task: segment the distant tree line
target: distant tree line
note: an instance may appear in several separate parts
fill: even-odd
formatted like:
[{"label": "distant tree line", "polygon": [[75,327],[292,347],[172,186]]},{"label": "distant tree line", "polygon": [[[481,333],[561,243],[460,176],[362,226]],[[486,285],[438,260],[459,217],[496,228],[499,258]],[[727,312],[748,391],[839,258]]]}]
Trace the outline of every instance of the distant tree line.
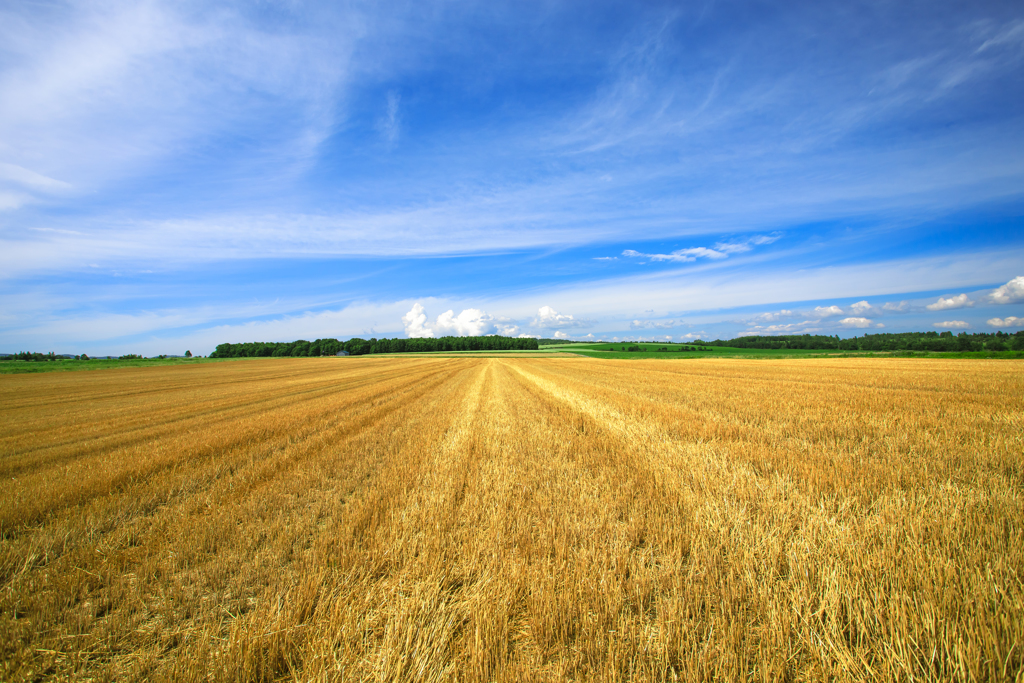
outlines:
[{"label": "distant tree line", "polygon": [[55,361],[64,359],[67,356],[61,355],[56,355],[55,353],[51,352],[45,354],[37,352],[18,352],[18,353],[7,356],[7,360],[18,360],[39,362],[42,361]]},{"label": "distant tree line", "polygon": [[1024,331],[1011,335],[1002,332],[969,334],[964,331],[955,336],[950,331],[938,332],[919,332],[868,334],[841,340],[838,336],[811,335],[765,336],[747,336],[729,340],[716,340],[708,344],[712,346],[758,349],[795,349],[857,351],[916,351],[947,352],[1024,350]]},{"label": "distant tree line", "polygon": [[36,362],[42,362],[68,360],[72,359],[77,360],[90,360],[89,356],[85,354],[78,355],[60,354],[56,354],[53,352],[44,353],[36,352],[19,352],[14,354],[5,354],[0,356],[0,360],[16,360]]},{"label": "distant tree line", "polygon": [[294,357],[333,356],[344,350],[352,355],[361,355],[387,353],[510,350],[538,350],[538,340],[534,338],[519,338],[496,336],[462,337],[447,336],[438,338],[388,339],[368,339],[354,338],[343,342],[333,338],[319,339],[312,342],[301,340],[290,342],[271,342],[227,343],[218,345],[210,358],[259,357]]}]

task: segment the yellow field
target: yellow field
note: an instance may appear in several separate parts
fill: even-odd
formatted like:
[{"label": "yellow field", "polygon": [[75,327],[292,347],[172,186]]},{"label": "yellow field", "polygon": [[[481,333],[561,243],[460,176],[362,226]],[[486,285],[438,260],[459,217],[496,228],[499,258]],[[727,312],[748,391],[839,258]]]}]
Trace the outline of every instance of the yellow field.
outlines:
[{"label": "yellow field", "polygon": [[187,366],[0,377],[0,675],[3,679],[236,680],[1023,680],[1024,646],[1024,364],[1012,361],[938,361],[917,359],[617,361],[511,358],[268,359]]}]

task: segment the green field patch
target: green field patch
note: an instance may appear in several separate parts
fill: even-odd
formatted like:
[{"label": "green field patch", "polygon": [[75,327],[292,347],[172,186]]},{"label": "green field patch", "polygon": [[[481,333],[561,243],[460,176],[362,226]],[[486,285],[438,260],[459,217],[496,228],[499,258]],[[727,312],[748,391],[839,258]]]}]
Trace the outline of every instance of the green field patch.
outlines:
[{"label": "green field patch", "polygon": [[222,362],[231,359],[189,358],[180,357],[174,358],[98,359],[81,360],[69,359],[61,359],[48,361],[0,360],[0,374],[20,374],[54,372],[110,369],[117,368],[180,365],[189,365],[213,362]]}]

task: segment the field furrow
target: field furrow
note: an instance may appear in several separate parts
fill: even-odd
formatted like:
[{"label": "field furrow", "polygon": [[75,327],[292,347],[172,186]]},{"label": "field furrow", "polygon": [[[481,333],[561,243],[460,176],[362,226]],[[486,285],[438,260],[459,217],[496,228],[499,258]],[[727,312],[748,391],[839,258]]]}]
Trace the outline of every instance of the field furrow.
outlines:
[{"label": "field furrow", "polygon": [[507,357],[270,359],[187,367],[0,377],[0,396],[11,399],[0,416],[0,660],[3,679],[488,681],[623,680],[1020,680],[1024,666],[1024,374],[1014,361],[845,360],[653,362]]}]

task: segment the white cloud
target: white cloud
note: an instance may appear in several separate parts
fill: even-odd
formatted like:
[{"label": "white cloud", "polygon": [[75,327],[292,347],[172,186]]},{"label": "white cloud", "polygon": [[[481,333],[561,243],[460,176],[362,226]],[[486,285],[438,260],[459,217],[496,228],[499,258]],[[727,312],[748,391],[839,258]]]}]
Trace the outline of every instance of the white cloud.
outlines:
[{"label": "white cloud", "polygon": [[987,298],[989,302],[997,304],[1003,304],[1018,303],[1024,301],[1024,276],[1018,276],[1011,280],[1006,284],[998,288],[989,294]]},{"label": "white cloud", "polygon": [[683,323],[672,320],[658,321],[646,320],[632,320],[629,325],[629,329],[669,329],[677,326]]},{"label": "white cloud", "polygon": [[366,31],[357,13],[350,10],[337,20],[321,21],[311,32],[247,21],[227,5],[216,12],[193,12],[180,3],[76,2],[55,11],[30,12],[7,2],[0,11],[0,43],[4,45],[5,67],[0,74],[0,139],[4,140],[4,160],[16,166],[0,171],[0,186],[11,183],[30,189],[29,201],[57,190],[95,190],[144,168],[197,141],[205,143],[220,133],[243,130],[247,136],[268,112],[285,113],[288,122],[269,135],[284,164],[309,154],[333,130],[339,91],[347,84],[355,44]]},{"label": "white cloud", "polygon": [[593,323],[588,320],[576,319],[572,314],[563,314],[559,313],[549,306],[543,306],[539,308],[537,316],[532,320],[532,326],[545,329],[571,328],[590,327]]},{"label": "white cloud", "polygon": [[781,319],[792,317],[796,314],[791,310],[783,309],[776,312],[767,312],[757,315],[750,319],[751,322],[774,322]]},{"label": "white cloud", "polygon": [[1024,42],[1024,20],[1018,20],[1011,23],[1007,26],[1000,33],[985,41],[975,52],[980,53],[992,47],[1008,43],[1020,42]]},{"label": "white cloud", "polygon": [[[423,307],[419,303],[415,303],[412,308],[402,319],[406,334],[411,338],[417,338],[443,336],[480,336],[490,333],[497,327],[492,316],[481,310],[473,308],[465,309],[456,316],[453,309],[440,314],[434,322],[430,323]],[[518,331],[518,327],[512,326],[513,330]],[[502,325],[505,330],[510,326]]]},{"label": "white cloud", "polygon": [[449,310],[438,316],[435,326],[435,331],[444,335],[459,336],[482,336],[494,328],[493,318],[488,314],[478,309],[465,309],[456,316],[453,310]]},{"label": "white cloud", "polygon": [[802,334],[821,331],[821,327],[813,327],[821,322],[818,320],[806,320],[796,323],[778,324],[766,326],[762,326],[754,325],[740,334],[740,336],[769,335]]},{"label": "white cloud", "polygon": [[870,327],[873,321],[867,318],[861,317],[848,317],[839,321],[839,324],[845,327],[852,328],[863,328]]},{"label": "white cloud", "polygon": [[853,304],[849,307],[851,313],[860,316],[872,313],[878,314],[878,310],[868,302],[865,299],[864,301],[860,301]]},{"label": "white cloud", "polygon": [[911,302],[904,300],[897,303],[895,302],[887,302],[882,306],[883,310],[893,312],[903,313],[909,311],[911,307]]},{"label": "white cloud", "polygon": [[816,307],[814,310],[814,314],[821,318],[839,315],[843,315],[844,311],[839,307],[835,305],[833,305],[826,307]]},{"label": "white cloud", "polygon": [[72,186],[68,183],[48,177],[17,165],[0,162],[0,183],[7,182],[32,190],[51,193],[72,190]]},{"label": "white cloud", "polygon": [[623,256],[634,258],[646,258],[652,261],[662,261],[683,263],[696,261],[699,257],[715,260],[727,259],[728,255],[750,251],[755,246],[769,244],[779,239],[780,235],[759,235],[741,241],[723,242],[716,243],[713,248],[699,247],[694,247],[675,250],[668,254],[644,253],[629,249],[622,252]]},{"label": "white cloud", "polygon": [[[519,326],[512,324],[507,324],[499,323],[495,325],[495,330],[499,335],[511,337],[520,336],[520,330]],[[528,334],[523,336],[529,336]]]},{"label": "white cloud", "polygon": [[940,297],[935,303],[927,305],[926,308],[931,311],[937,311],[957,309],[967,307],[974,307],[974,302],[969,299],[966,294],[962,293],[958,295],[945,298]]},{"label": "white cloud", "polygon": [[765,327],[757,327],[742,331],[736,336],[784,335],[812,333],[821,331],[821,328],[811,327],[806,326],[808,322],[814,323],[818,321],[806,321],[803,323],[797,323],[777,325],[773,325]]},{"label": "white cloud", "polygon": [[650,254],[638,252],[634,250],[625,250],[621,255],[629,257],[640,257],[647,258],[653,261],[686,262],[692,262],[699,258],[722,259],[727,258],[727,254],[723,252],[703,247],[691,248],[676,250],[668,254]]},{"label": "white cloud", "polygon": [[393,91],[388,93],[386,100],[386,109],[385,114],[376,122],[376,128],[384,140],[389,146],[393,146],[397,140],[400,132],[400,123],[398,115],[398,109],[400,101],[400,95]]},{"label": "white cloud", "polygon": [[0,211],[4,211],[16,209],[22,206],[32,200],[32,196],[22,192],[0,191]]},{"label": "white cloud", "polygon": [[987,324],[993,327],[999,328],[1024,327],[1024,318],[1020,318],[1013,316],[1009,316],[1005,318],[992,318],[987,320]]},{"label": "white cloud", "polygon": [[402,321],[405,328],[406,335],[411,338],[416,338],[435,337],[434,332],[426,325],[427,317],[421,304],[415,303],[410,311],[402,317]]},{"label": "white cloud", "polygon": [[[942,290],[974,292],[992,281],[1009,281],[1020,268],[1018,256],[1002,252],[957,253],[955,257],[934,257],[794,271],[767,279],[757,272],[724,273],[671,271],[533,289],[506,291],[500,296],[477,300],[419,298],[342,304],[312,298],[286,299],[267,310],[250,310],[237,301],[218,302],[215,312],[192,306],[151,321],[143,315],[131,315],[124,325],[109,325],[102,314],[87,312],[68,320],[66,298],[49,299],[12,310],[11,306],[24,296],[9,297],[7,307],[0,307],[0,316],[11,316],[10,324],[3,332],[8,348],[51,348],[57,351],[85,351],[90,354],[175,352],[183,342],[195,353],[209,353],[217,343],[260,340],[277,341],[302,338],[362,336],[403,336],[402,319],[417,301],[429,311],[474,308],[501,312],[514,320],[496,317],[495,323],[518,324],[531,335],[550,336],[551,332],[527,326],[540,306],[556,301],[578,319],[614,319],[629,323],[641,302],[648,308],[664,311],[679,310],[680,302],[697,302],[705,310],[757,305],[772,310],[782,302],[798,301],[809,292],[814,292],[817,300],[846,300],[859,294],[883,300],[894,292],[913,292],[925,281]],[[828,321],[807,320],[789,329],[750,329],[749,334],[789,334],[827,332]],[[94,301],[119,299],[120,290],[90,288],[80,293]],[[615,329],[607,323],[594,322],[595,335]],[[17,249],[0,251],[0,259],[17,259]],[[145,337],[126,342],[120,336],[145,333]],[[702,339],[714,338],[722,333],[701,334]],[[90,263],[88,254],[81,259],[83,268]],[[225,322],[252,319],[253,324]],[[327,305],[333,310],[319,313]]]},{"label": "white cloud", "polygon": [[[290,341],[298,339],[399,336],[401,329],[396,323],[412,303],[407,300],[383,303],[353,302],[339,309],[316,311],[303,310],[309,302],[284,299],[267,303],[254,303],[245,308],[227,305],[173,309],[137,314],[105,314],[75,317],[50,314],[38,316],[34,326],[19,329],[5,328],[3,335],[10,347],[98,355],[182,353],[187,347],[197,354],[206,355],[219,343],[255,341]],[[224,324],[219,321],[249,318],[249,322]],[[390,321],[383,328],[378,325],[380,320]]]},{"label": "white cloud", "polygon": [[715,251],[727,254],[740,253],[750,251],[753,247],[772,243],[778,240],[782,236],[777,233],[772,235],[758,235],[742,241],[722,242],[716,243],[713,248]]},{"label": "white cloud", "polygon": [[951,321],[945,321],[933,324],[933,327],[944,329],[966,329],[970,327],[970,324],[965,321],[953,320]]},{"label": "white cloud", "polygon": [[618,260],[618,257],[594,257],[593,260],[607,261],[614,260]]},{"label": "white cloud", "polygon": [[553,338],[558,339],[569,339],[569,335],[562,331],[560,330],[555,332]]}]

